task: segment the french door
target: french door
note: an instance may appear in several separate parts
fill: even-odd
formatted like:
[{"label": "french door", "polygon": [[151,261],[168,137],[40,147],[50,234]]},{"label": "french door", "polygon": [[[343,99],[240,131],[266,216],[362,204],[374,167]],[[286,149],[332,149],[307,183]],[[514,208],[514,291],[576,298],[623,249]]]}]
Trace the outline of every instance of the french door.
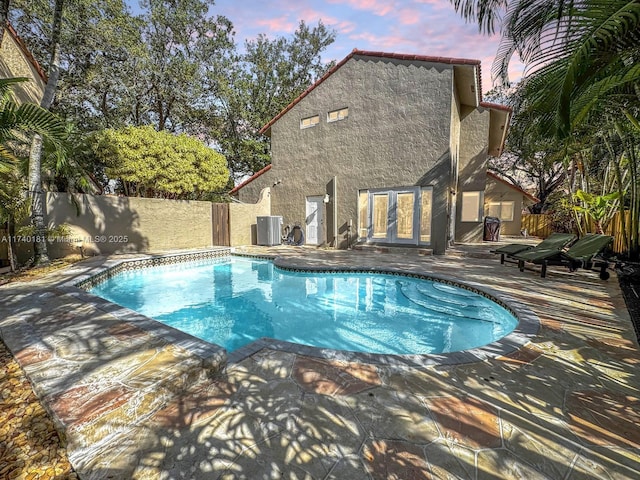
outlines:
[{"label": "french door", "polygon": [[420,187],[402,187],[404,188],[369,190],[367,194],[368,212],[368,225],[367,240],[375,242],[399,244],[410,244],[417,245],[420,240]]}]

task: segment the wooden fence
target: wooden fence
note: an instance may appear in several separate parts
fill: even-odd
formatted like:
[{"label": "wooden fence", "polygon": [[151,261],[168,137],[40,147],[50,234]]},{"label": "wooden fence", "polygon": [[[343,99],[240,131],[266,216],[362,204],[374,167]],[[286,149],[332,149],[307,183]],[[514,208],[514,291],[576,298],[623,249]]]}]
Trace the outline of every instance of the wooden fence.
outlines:
[{"label": "wooden fence", "polygon": [[212,244],[218,246],[230,246],[229,209],[229,203],[212,203]]},{"label": "wooden fence", "polygon": [[547,237],[552,234],[551,215],[539,214],[522,214],[521,229],[526,230],[528,235],[543,238]]},{"label": "wooden fence", "polygon": [[[543,238],[547,238],[552,232],[551,215],[541,214],[522,214],[522,229],[526,229],[528,235]],[[622,223],[620,219],[620,214],[618,212],[605,229],[605,234],[613,236],[614,240],[613,250],[617,253],[621,253],[625,251],[622,232]],[[630,219],[630,213],[626,211],[626,225],[629,225]]]}]

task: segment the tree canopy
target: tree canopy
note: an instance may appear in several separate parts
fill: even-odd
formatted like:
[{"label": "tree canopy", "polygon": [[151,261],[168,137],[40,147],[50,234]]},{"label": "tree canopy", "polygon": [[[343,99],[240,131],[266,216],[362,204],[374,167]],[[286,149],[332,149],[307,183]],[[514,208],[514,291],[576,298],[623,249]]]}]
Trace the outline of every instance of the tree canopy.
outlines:
[{"label": "tree canopy", "polygon": [[[451,0],[454,6],[465,18],[478,22],[481,31],[491,32],[500,27],[501,43],[494,65],[495,78],[505,83],[509,64],[513,55],[518,54],[528,67],[518,90],[517,109],[514,116],[516,128],[512,129],[507,144],[514,148],[512,153],[529,156],[524,162],[545,158],[545,168],[562,168],[564,196],[579,204],[569,205],[575,216],[575,226],[583,231],[590,227],[585,219],[593,215],[593,199],[598,199],[598,228],[602,228],[616,210],[620,212],[622,235],[628,254],[636,259],[640,254],[640,180],[638,160],[640,156],[640,2],[633,0]],[[630,222],[626,224],[624,210],[629,210]]]},{"label": "tree canopy", "polygon": [[[301,22],[296,31],[285,37],[270,38],[260,36],[241,45],[236,42],[232,20],[216,14],[213,0],[143,0],[139,12],[134,14],[123,0],[65,0],[60,41],[60,79],[56,101],[52,108],[84,132],[123,128],[129,126],[153,125],[155,129],[192,135],[216,147],[228,160],[233,179],[261,170],[270,160],[268,139],[258,133],[261,127],[333,65],[320,57],[336,35],[320,22],[315,27]],[[50,46],[52,9],[48,0],[13,0],[9,18],[37,58],[47,67]]]},{"label": "tree canopy", "polygon": [[105,164],[107,177],[118,181],[118,190],[128,196],[179,199],[202,199],[207,193],[218,191],[227,183],[229,174],[224,157],[201,142],[184,134],[177,135],[166,131],[156,131],[152,126],[128,127],[118,130],[107,129],[95,134],[93,149],[98,159]]}]

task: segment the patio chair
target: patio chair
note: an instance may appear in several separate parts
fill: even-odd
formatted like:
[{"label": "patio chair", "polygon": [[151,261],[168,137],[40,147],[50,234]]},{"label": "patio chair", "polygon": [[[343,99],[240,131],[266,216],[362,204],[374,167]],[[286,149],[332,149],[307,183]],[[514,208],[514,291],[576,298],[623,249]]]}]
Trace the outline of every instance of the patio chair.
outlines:
[{"label": "patio chair", "polygon": [[575,242],[571,247],[566,250],[539,249],[537,248],[515,254],[513,256],[518,262],[519,269],[523,272],[525,262],[541,265],[541,277],[546,277],[547,266],[552,265],[558,265],[567,266],[571,272],[579,268],[588,269],[595,267],[600,267],[600,273],[599,275],[602,280],[608,279],[610,275],[607,270],[608,266],[608,262],[605,258],[601,256],[613,241],[613,237],[605,235],[595,234],[588,234]]},{"label": "patio chair", "polygon": [[492,253],[501,254],[500,263],[504,265],[505,257],[512,257],[516,254],[534,249],[555,249],[559,250],[576,240],[577,236],[573,234],[559,233],[552,233],[551,235],[536,245],[514,243],[502,246],[490,251]]}]

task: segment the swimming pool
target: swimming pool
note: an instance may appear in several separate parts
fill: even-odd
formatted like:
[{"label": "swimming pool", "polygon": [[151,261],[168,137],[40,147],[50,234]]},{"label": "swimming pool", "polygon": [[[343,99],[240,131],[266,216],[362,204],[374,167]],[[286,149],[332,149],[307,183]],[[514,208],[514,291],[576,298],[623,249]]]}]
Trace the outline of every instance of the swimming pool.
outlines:
[{"label": "swimming pool", "polygon": [[518,319],[502,306],[472,291],[443,283],[397,275],[348,272],[327,273],[294,271],[278,268],[269,260],[231,256],[216,260],[204,260],[121,272],[88,290],[93,294],[133,310],[211,343],[219,345],[231,352],[263,337],[323,348],[380,354],[423,354],[457,352],[489,344],[509,334],[518,325]]}]

